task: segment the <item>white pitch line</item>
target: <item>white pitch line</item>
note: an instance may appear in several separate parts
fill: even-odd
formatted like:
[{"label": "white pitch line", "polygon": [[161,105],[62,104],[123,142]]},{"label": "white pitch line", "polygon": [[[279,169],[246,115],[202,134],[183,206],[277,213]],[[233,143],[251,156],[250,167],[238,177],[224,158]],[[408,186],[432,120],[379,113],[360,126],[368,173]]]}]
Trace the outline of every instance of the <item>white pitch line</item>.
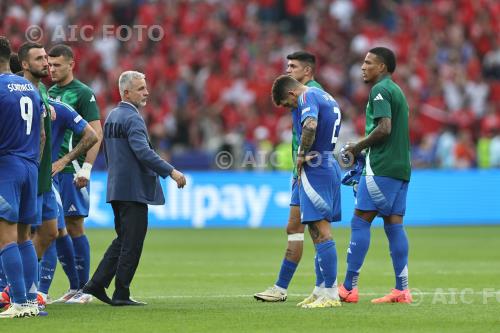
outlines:
[{"label": "white pitch line", "polygon": [[[188,299],[199,298],[211,298],[215,299],[220,298],[249,298],[255,296],[252,294],[235,294],[231,295],[168,295],[146,296],[136,296],[137,298],[150,299],[180,299],[184,298]],[[414,295],[460,295],[460,292],[430,292],[418,292]],[[379,293],[371,292],[366,293],[359,293],[359,295],[364,296],[373,296],[384,295],[383,291]],[[480,292],[467,292],[466,295],[482,295],[485,293],[482,291]],[[296,297],[305,297],[311,294],[289,294],[289,296]],[[498,293],[499,291],[495,291]]]}]

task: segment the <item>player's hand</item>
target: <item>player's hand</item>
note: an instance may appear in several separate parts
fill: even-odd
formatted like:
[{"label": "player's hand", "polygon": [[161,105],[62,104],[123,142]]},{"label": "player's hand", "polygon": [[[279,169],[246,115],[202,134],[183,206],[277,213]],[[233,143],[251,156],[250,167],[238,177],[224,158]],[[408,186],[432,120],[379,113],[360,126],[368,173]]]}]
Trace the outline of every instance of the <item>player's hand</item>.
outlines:
[{"label": "player's hand", "polygon": [[52,177],[53,177],[58,173],[64,169],[64,167],[71,161],[69,161],[64,157],[56,161],[52,164]]},{"label": "player's hand", "polygon": [[51,121],[55,121],[57,117],[57,115],[55,111],[55,108],[51,105],[50,104],[51,117]]},{"label": "player's hand", "polygon": [[299,187],[301,184],[301,176],[303,164],[305,161],[305,157],[302,152],[297,154],[296,164],[297,176],[298,174],[297,183]]},{"label": "player's hand", "polygon": [[349,168],[353,165],[355,161],[355,155],[356,157],[359,153],[359,152],[357,148],[357,144],[352,142],[348,142],[340,149],[341,166],[345,168]]},{"label": "player's hand", "polygon": [[82,167],[78,171],[75,175],[74,180],[74,182],[77,188],[82,188],[88,185],[88,183],[90,179],[90,175],[92,167],[91,163],[84,162]]},{"label": "player's hand", "polygon": [[175,169],[171,172],[170,177],[177,183],[177,187],[179,188],[183,188],[186,184],[186,179],[183,173],[180,172]]},{"label": "player's hand", "polygon": [[297,156],[297,171],[298,177],[297,182],[298,180],[298,184],[300,187],[301,178],[301,174],[304,163],[308,163],[310,161],[314,158],[318,157],[319,154],[315,152],[304,156],[302,152],[301,154],[300,151]]},{"label": "player's hand", "polygon": [[74,182],[77,188],[80,189],[87,186],[89,181],[90,180],[84,177],[78,177],[74,179]]}]

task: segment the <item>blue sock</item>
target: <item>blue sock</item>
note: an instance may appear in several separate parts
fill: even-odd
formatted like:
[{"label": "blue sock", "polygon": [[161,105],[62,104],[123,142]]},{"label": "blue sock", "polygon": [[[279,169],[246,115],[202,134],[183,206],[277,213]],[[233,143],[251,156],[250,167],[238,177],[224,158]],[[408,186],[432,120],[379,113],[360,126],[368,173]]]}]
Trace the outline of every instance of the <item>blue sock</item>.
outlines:
[{"label": "blue sock", "polygon": [[403,290],[408,288],[408,254],[409,250],[408,239],[405,231],[402,224],[384,225],[385,232],[389,241],[389,247],[395,273],[396,279],[396,285],[394,289]]},{"label": "blue sock", "polygon": [[324,279],[325,288],[332,288],[336,281],[337,271],[337,255],[335,246],[335,242],[332,240],[328,240],[328,241],[321,243],[315,245],[316,250],[318,258],[319,265]]},{"label": "blue sock", "polygon": [[39,265],[40,267],[40,274],[39,291],[45,294],[48,294],[55,272],[57,264],[57,253],[55,241],[53,241],[50,245],[45,252]]},{"label": "blue sock", "polygon": [[348,265],[346,275],[344,282],[344,286],[347,290],[351,290],[357,287],[359,273],[369,248],[370,242],[370,230],[371,224],[360,217],[354,215],[351,221],[351,237],[350,244],[348,249],[347,262]]},{"label": "blue sock", "polygon": [[7,280],[4,272],[3,269],[2,261],[0,259],[0,292],[4,290],[7,285]]},{"label": "blue sock", "polygon": [[27,302],[26,293],[26,288],[24,278],[24,274],[23,265],[18,245],[17,243],[10,243],[4,247],[0,253],[0,256],[4,270],[10,289],[10,297],[12,303],[22,304]]},{"label": "blue sock", "polygon": [[279,287],[284,288],[282,289],[287,289],[292,278],[298,265],[298,264],[290,261],[285,258],[282,263],[280,271],[277,282],[275,284]]},{"label": "blue sock", "polygon": [[39,269],[38,260],[35,248],[31,240],[30,240],[18,245],[23,266],[27,300],[36,301],[37,297],[38,287],[38,275]]},{"label": "blue sock", "polygon": [[322,271],[321,273],[321,268],[320,268],[318,255],[316,253],[315,257],[314,262],[315,260],[315,265],[316,283],[316,287],[321,287],[323,286],[325,281],[323,275]]},{"label": "blue sock", "polygon": [[89,280],[90,266],[90,246],[86,235],[79,236],[81,237],[72,238],[75,255],[75,263],[78,274],[79,280],[79,288],[77,289],[82,289]]},{"label": "blue sock", "polygon": [[56,239],[56,243],[57,255],[63,269],[68,278],[70,285],[70,289],[79,289],[79,279],[75,263],[75,257],[73,244],[70,236],[67,234],[64,236]]}]

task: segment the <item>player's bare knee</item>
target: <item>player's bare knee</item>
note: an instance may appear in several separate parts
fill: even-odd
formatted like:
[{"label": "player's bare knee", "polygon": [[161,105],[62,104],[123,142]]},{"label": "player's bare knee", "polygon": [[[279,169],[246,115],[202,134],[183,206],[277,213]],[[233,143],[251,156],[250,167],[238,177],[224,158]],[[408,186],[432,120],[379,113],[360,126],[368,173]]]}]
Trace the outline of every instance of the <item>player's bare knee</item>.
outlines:
[{"label": "player's bare knee", "polygon": [[325,242],[332,239],[330,227],[330,224],[325,220],[320,220],[322,221],[313,222],[308,225],[308,229],[312,239],[315,244],[317,244]]},{"label": "player's bare knee", "polygon": [[73,238],[81,236],[84,234],[83,217],[66,217],[65,221],[66,223],[66,227],[67,231],[70,235]]},{"label": "player's bare knee", "polygon": [[374,220],[378,213],[377,211],[365,211],[357,209],[355,209],[355,215],[370,223]]},{"label": "player's bare knee", "polygon": [[17,237],[17,241],[20,245],[21,244],[31,239],[31,230],[29,225],[24,225],[18,224]]},{"label": "player's bare knee", "polygon": [[403,222],[403,216],[397,215],[391,215],[387,217],[385,217],[383,218],[384,222],[384,226],[385,225],[402,224]]},{"label": "player's bare knee", "polygon": [[60,228],[62,229],[58,229],[58,233],[57,238],[61,238],[67,235],[68,233],[66,228]]},{"label": "player's bare knee", "polygon": [[58,233],[57,229],[49,229],[47,233],[46,234],[46,239],[49,243],[49,244],[57,238],[58,234]]}]

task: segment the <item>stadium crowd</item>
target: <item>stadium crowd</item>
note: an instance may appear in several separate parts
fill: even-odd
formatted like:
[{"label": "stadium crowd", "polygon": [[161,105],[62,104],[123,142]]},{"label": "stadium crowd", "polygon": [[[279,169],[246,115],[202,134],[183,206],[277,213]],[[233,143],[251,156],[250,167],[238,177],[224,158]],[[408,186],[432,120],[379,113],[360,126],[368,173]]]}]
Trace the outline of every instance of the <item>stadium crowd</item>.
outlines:
[{"label": "stadium crowd", "polygon": [[[252,0],[248,1],[222,0],[199,1],[95,0],[7,0],[0,3],[0,35],[8,35],[15,51],[25,40],[30,27],[36,25],[43,29],[40,41],[47,47],[63,41],[74,49],[76,57],[76,76],[94,90],[103,118],[120,99],[116,83],[120,72],[133,68],[146,74],[151,98],[145,110],[152,141],[158,150],[180,168],[204,169],[214,167],[214,156],[218,151],[229,150],[240,160],[249,152],[258,152],[257,168],[271,168],[265,156],[277,151],[280,168],[291,169],[291,118],[287,110],[273,107],[270,96],[272,79],[285,70],[287,54],[303,49],[316,54],[318,67],[316,78],[338,101],[343,112],[341,142],[364,134],[364,114],[368,87],[361,81],[360,68],[366,51],[376,45],[384,45],[396,50],[398,62],[395,80],[404,90],[410,105],[410,133],[414,168],[438,167],[443,168],[500,167],[500,2],[493,0],[434,0],[393,0],[381,1],[359,0]],[[155,29],[140,30],[138,26],[151,27],[157,25]],[[236,163],[236,167],[256,167]],[[136,29],[117,28],[122,25]]]}]

